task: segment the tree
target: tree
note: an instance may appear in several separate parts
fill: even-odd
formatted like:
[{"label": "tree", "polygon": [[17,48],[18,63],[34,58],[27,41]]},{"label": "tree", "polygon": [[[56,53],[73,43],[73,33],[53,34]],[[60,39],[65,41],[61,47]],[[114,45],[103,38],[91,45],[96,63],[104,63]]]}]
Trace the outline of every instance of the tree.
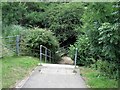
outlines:
[{"label": "tree", "polygon": [[81,17],[83,13],[83,7],[81,3],[61,3],[57,5],[57,6],[50,9],[46,12],[45,20],[44,21],[44,25],[45,27],[50,29],[53,33],[54,32],[58,39],[60,43],[65,43],[63,42],[67,40],[71,37],[75,37],[76,39],[78,32],[78,28],[80,28],[82,24],[81,19]]},{"label": "tree", "polygon": [[13,24],[18,24],[22,26],[31,28],[33,27],[46,28],[50,30],[55,34],[62,46],[65,45],[64,43],[66,40],[68,44],[69,40],[67,40],[71,38],[75,40],[76,40],[78,32],[78,29],[82,26],[81,17],[83,13],[83,8],[82,3],[47,3],[39,2],[41,3],[29,2],[5,2],[4,4],[3,2],[2,9],[3,11],[2,16],[3,20],[3,24],[8,24],[6,25]]}]

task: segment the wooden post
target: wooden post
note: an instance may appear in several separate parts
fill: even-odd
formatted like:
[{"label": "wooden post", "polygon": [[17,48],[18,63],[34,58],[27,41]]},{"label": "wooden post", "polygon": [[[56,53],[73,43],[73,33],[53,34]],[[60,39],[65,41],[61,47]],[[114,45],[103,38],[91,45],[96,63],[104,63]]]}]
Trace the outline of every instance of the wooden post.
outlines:
[{"label": "wooden post", "polygon": [[40,65],[42,65],[42,45],[40,45]]},{"label": "wooden post", "polygon": [[19,42],[20,36],[18,34],[16,37],[16,52],[19,57]]},{"label": "wooden post", "polygon": [[76,65],[77,55],[77,47],[75,50],[75,60],[74,65],[75,63],[75,67],[76,69]]}]

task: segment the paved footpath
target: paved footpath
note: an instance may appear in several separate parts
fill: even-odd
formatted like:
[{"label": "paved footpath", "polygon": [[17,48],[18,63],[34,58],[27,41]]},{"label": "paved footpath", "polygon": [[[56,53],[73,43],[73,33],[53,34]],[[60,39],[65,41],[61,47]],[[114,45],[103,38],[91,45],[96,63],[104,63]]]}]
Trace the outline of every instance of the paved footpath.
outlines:
[{"label": "paved footpath", "polygon": [[87,88],[87,86],[86,86],[84,81],[81,77],[79,71],[79,69],[74,69],[74,66],[73,65],[69,65],[53,64],[43,64],[42,66],[38,66],[29,78],[29,80],[28,78],[24,85],[22,85],[22,88]]}]

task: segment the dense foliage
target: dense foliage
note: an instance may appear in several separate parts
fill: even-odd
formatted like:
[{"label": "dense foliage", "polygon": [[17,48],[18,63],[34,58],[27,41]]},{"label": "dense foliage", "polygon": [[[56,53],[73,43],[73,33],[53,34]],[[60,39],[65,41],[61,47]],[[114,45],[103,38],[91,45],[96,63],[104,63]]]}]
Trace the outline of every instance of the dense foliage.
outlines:
[{"label": "dense foliage", "polygon": [[68,3],[64,4],[64,3],[59,5],[55,7],[54,7],[46,12],[46,14],[44,22],[45,26],[54,32],[58,38],[59,41],[62,42],[63,42],[71,37],[76,37],[78,34],[78,28],[80,28],[82,24],[81,19],[83,13],[83,9],[81,4],[79,3],[80,4],[74,3]]},{"label": "dense foliage", "polygon": [[[43,29],[37,28],[33,29],[32,29],[28,31],[23,31],[21,34],[21,42],[20,46],[21,44],[21,49],[23,49],[25,53],[30,54],[30,53],[35,54],[38,56],[39,56],[40,45],[46,46],[48,48],[52,51],[55,52],[56,50],[59,46],[59,44],[56,38],[51,31],[47,31]],[[45,51],[44,49],[43,51]]]},{"label": "dense foliage", "polygon": [[93,60],[91,55],[90,48],[89,49],[90,45],[89,42],[88,37],[84,35],[80,35],[78,38],[78,39],[75,44],[70,46],[69,48],[69,52],[70,58],[71,56],[74,60],[74,55],[76,51],[75,52],[76,49],[74,48],[78,48],[77,53],[78,51],[77,64],[82,65],[88,66],[89,65],[93,63]]},{"label": "dense foliage", "polygon": [[[82,64],[81,63],[84,65],[89,66],[94,62],[95,64],[95,68],[101,71],[103,75],[107,75],[108,77],[117,78],[118,78],[118,74],[120,50],[120,38],[119,21],[119,7],[120,7],[119,3],[88,3],[85,8],[84,15],[83,13],[82,20],[83,24],[82,28],[81,28],[84,33],[85,34],[81,37],[80,35],[76,43],[72,46],[70,48],[70,52],[73,52],[76,47],[78,48],[78,60],[79,60],[78,64]],[[84,35],[84,39],[83,37]]]},{"label": "dense foliage", "polygon": [[3,24],[9,24],[7,25],[12,24],[17,24],[25,26],[39,26],[35,24],[40,23],[38,24],[42,23],[41,20],[42,20],[41,13],[43,13],[45,8],[44,4],[47,6],[45,3],[39,3],[23,2],[7,2],[2,3],[2,18]]},{"label": "dense foliage", "polygon": [[[23,37],[25,37],[25,39],[21,39],[26,43],[30,43],[27,47],[34,49],[38,49],[40,44],[42,44],[53,50],[60,45],[61,46],[65,46],[69,47],[69,56],[71,56],[74,60],[75,48],[78,48],[78,51],[77,64],[82,65],[88,66],[90,67],[91,66],[101,71],[103,74],[112,78],[118,78],[118,70],[120,57],[120,37],[119,22],[120,14],[119,16],[120,7],[119,2],[106,2],[102,3],[98,2],[88,3],[46,3],[40,2],[42,3],[24,2],[13,2],[15,3],[5,2],[7,3],[2,3],[2,9],[3,13],[2,14],[3,24],[5,27],[5,29],[3,29],[3,32],[9,32],[7,27],[17,25],[32,29],[35,27],[43,28],[45,30],[38,29],[38,28],[34,30],[30,30],[25,33],[23,33]],[[10,33],[3,33],[7,35]],[[14,29],[16,32],[19,31]],[[59,45],[58,44],[57,40],[59,41]],[[15,25],[10,25],[13,24]],[[54,37],[53,35],[54,32]]]},{"label": "dense foliage", "polygon": [[[83,12],[83,8],[81,3],[40,3],[22,2],[24,3],[14,2],[15,3],[9,2],[10,3],[6,2],[8,3],[3,3],[2,8],[3,14],[2,12],[3,24],[18,24],[27,27],[33,27],[46,28],[51,31],[54,32],[58,39],[60,43],[64,43],[63,42],[71,37],[76,38],[76,35],[77,37],[79,26],[80,28],[82,24],[81,19]],[[7,14],[8,13],[10,14]]]}]

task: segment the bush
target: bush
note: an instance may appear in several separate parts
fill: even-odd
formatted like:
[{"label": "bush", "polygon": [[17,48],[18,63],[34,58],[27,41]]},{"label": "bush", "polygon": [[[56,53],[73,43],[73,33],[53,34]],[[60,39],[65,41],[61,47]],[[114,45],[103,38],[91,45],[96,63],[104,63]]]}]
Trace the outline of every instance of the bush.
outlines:
[{"label": "bush", "polygon": [[75,36],[76,37],[78,33],[77,30],[78,32],[77,28],[81,27],[82,23],[81,21],[81,17],[83,13],[83,9],[82,4],[78,3],[61,3],[53,7],[44,13],[47,13],[44,15],[46,15],[43,21],[44,26],[45,26],[51,30],[55,33],[59,41],[61,42],[65,41],[69,38],[73,36]]},{"label": "bush", "polygon": [[58,47],[58,45],[59,47],[58,42],[56,38],[51,31],[43,30],[45,29],[35,28],[37,29],[32,29],[26,32],[27,31],[23,31],[21,35],[21,46],[24,46],[22,48],[25,53],[27,54],[31,52],[37,55],[38,57],[40,45],[46,46],[48,48],[52,51],[54,52]]},{"label": "bush", "polygon": [[75,51],[76,46],[78,49],[77,62],[77,64],[88,66],[92,63],[94,62],[94,60],[91,56],[90,50],[89,46],[90,47],[88,38],[86,37],[88,36],[82,35],[80,36],[79,36],[77,41],[73,46],[72,44],[69,48],[69,56],[73,59],[74,59]]},{"label": "bush", "polygon": [[118,79],[118,66],[116,66],[116,64],[112,62],[109,62],[105,60],[106,61],[100,60],[98,60],[95,64],[91,65],[94,69],[95,68],[101,72],[100,74],[106,76],[110,78]]},{"label": "bush", "polygon": [[104,54],[105,58],[106,59],[111,60],[113,62],[118,62],[120,54],[119,50],[120,52],[120,32],[118,28],[119,26],[119,24],[117,23],[113,25],[112,25],[109,23],[103,23],[101,27],[98,29],[99,33],[99,37],[98,42],[99,40],[99,46],[101,46],[101,52],[103,57]]}]

